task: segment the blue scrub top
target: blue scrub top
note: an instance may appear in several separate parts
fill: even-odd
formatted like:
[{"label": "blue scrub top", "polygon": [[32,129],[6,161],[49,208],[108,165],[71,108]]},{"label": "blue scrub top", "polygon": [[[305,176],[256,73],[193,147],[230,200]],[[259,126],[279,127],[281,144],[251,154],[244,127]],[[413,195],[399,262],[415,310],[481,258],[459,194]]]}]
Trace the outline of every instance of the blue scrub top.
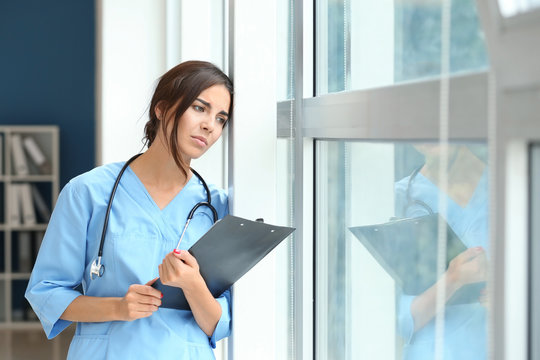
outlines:
[{"label": "blue scrub top", "polygon": [[[486,310],[479,302],[467,304],[449,305],[445,307],[444,347],[443,354],[443,360],[479,360],[486,359],[487,346],[486,341],[487,323]],[[488,172],[486,168],[468,204],[463,208],[446,195],[447,208],[446,215],[446,221],[467,247],[482,246],[488,255],[488,186],[487,179]],[[397,322],[398,332],[404,340],[403,358],[407,360],[416,360],[433,359],[435,355],[435,323],[434,319],[421,329],[414,333],[414,323],[410,309],[414,296],[401,294],[398,298],[397,309]],[[422,200],[435,212],[439,212],[439,188],[419,172],[412,183],[410,189],[411,200]],[[397,215],[401,217],[415,217],[427,215],[427,209],[417,204],[407,207],[407,189],[409,176],[397,182],[395,190]]]},{"label": "blue scrub top", "polygon": [[[82,293],[73,289],[82,283],[84,295],[102,297],[123,297],[131,284],[143,284],[159,276],[158,267],[164,257],[176,246],[189,212],[196,203],[206,200],[206,193],[197,176],[192,176],[186,185],[164,209],[160,210],[131,168],[127,168],[118,187],[110,215],[102,261],[105,266],[103,277],[91,280],[89,274],[91,264],[97,256],[108,200],[116,177],[124,163],[115,163],[96,168],[71,180],[60,193],[39,252],[26,292],[26,297],[39,318],[49,339],[54,338],[72,322],[59,319],[69,304]],[[214,359],[213,349],[217,341],[230,335],[231,327],[231,298],[228,290],[217,299],[222,309],[221,317],[212,336],[208,337],[199,327],[190,311],[161,308],[149,317],[130,321],[118,321],[94,323],[77,323],[76,332],[69,349],[68,359],[117,359],[121,358],[154,359]],[[191,221],[181,244],[180,249],[189,249],[213,224],[212,212],[206,207],[200,207]],[[209,184],[213,204],[220,219],[228,213],[228,200],[225,192]]]}]

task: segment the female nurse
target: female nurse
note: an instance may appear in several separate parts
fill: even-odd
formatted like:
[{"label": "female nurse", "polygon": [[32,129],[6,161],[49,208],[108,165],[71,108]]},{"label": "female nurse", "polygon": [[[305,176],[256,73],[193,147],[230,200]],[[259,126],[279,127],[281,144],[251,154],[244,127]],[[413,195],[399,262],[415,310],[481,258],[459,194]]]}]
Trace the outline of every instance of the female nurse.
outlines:
[{"label": "female nurse", "polygon": [[[229,290],[216,299],[212,296],[198,270],[197,260],[187,251],[213,224],[213,214],[206,206],[199,207],[189,225],[180,245],[180,251],[174,251],[189,213],[195,204],[206,200],[206,192],[201,182],[189,168],[191,160],[201,157],[218,139],[232,115],[233,101],[233,87],[229,78],[215,66],[207,62],[189,61],[172,68],[160,78],[149,107],[149,120],[145,127],[146,151],[129,165],[119,183],[110,213],[102,259],[105,269],[102,277],[90,278],[90,267],[97,255],[107,206],[113,185],[124,163],[114,163],[98,167],[71,180],[63,189],[57,201],[28,285],[26,296],[40,320],[48,338],[54,338],[74,321],[78,325],[69,350],[68,359],[213,359],[215,342],[231,334],[231,299]],[[162,293],[151,286],[158,276],[164,284],[181,288],[192,310],[160,308]],[[221,190],[209,185],[213,205],[221,219],[228,213],[227,195]],[[82,293],[76,289],[81,284]]]},{"label": "female nurse", "polygon": [[455,304],[450,301],[453,295],[463,286],[486,281],[487,268],[488,214],[488,174],[486,161],[472,151],[475,145],[467,146],[462,144],[449,146],[448,175],[447,191],[441,194],[439,177],[440,149],[437,145],[423,144],[414,147],[425,156],[425,164],[410,176],[399,181],[396,185],[396,206],[399,217],[415,217],[426,215],[427,208],[434,212],[440,212],[439,200],[442,196],[446,197],[445,219],[467,248],[450,262],[449,267],[436,284],[417,296],[401,294],[398,299],[398,330],[404,340],[403,359],[408,360],[436,359],[436,343],[437,289],[439,285],[445,287],[446,303],[444,309],[444,335],[442,343],[442,358],[446,360],[482,360],[487,358],[486,352],[487,346],[486,340],[487,324],[485,293],[481,293],[476,301]]}]

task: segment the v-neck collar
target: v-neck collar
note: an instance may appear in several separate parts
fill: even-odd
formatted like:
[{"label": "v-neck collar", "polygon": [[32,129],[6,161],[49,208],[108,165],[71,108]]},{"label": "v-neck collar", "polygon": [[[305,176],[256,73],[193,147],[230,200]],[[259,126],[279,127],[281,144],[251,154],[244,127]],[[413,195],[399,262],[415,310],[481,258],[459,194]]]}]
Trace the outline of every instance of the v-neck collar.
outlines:
[{"label": "v-neck collar", "polygon": [[197,176],[192,175],[191,177],[181,190],[175,195],[163,209],[161,210],[146,188],[140,179],[131,168],[132,167],[128,166],[127,172],[137,185],[138,189],[143,193],[144,193],[145,197],[149,202],[154,210],[158,212],[159,214],[163,215],[169,212],[171,208],[175,208],[174,204],[179,201],[179,198],[181,198],[183,193],[187,191],[184,190],[189,187],[193,184],[194,178]]},{"label": "v-neck collar", "polygon": [[[484,187],[486,186],[487,168],[486,168],[479,179],[477,184],[466,205],[463,207],[459,204],[447,194],[443,193],[449,202],[449,206],[455,207],[459,212],[463,213],[475,208],[477,206],[478,200],[485,191]],[[438,204],[438,195],[441,191],[431,180],[422,174],[418,173],[417,177],[429,187],[435,189],[436,198],[432,199]]]}]

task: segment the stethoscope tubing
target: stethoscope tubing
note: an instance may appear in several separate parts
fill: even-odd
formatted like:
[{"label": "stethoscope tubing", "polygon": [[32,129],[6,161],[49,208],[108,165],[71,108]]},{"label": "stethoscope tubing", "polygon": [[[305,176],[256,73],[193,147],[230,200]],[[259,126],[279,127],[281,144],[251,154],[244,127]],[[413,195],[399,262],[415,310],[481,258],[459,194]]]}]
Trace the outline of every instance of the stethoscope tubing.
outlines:
[{"label": "stethoscope tubing", "polygon": [[[90,275],[91,279],[94,279],[94,276],[100,277],[104,274],[105,266],[101,262],[108,224],[115,194],[121,179],[126,169],[138,157],[143,154],[141,153],[135,155],[126,162],[120,171],[114,183],[108,203],[106,211],[100,242],[97,259],[91,264]],[[211,195],[208,186],[200,174],[191,168],[190,169],[193,173],[200,181],[206,192],[206,201],[199,202],[193,207],[189,213],[184,227],[176,248],[178,248],[183,238],[189,224],[198,208],[202,206],[208,207],[212,211],[213,219],[213,223],[217,222],[218,218],[217,210],[215,208],[211,203]]]}]

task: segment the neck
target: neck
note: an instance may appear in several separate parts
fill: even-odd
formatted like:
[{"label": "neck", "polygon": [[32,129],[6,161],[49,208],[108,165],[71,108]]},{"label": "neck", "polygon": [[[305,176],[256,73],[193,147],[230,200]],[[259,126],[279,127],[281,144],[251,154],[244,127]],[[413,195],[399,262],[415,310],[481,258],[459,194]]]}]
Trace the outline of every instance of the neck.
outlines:
[{"label": "neck", "polygon": [[[148,150],[133,162],[130,166],[144,184],[163,189],[172,189],[184,186],[192,175],[188,167],[187,172],[187,176],[180,170],[168,150],[160,139],[156,138]],[[189,161],[184,160],[189,165]]]}]

